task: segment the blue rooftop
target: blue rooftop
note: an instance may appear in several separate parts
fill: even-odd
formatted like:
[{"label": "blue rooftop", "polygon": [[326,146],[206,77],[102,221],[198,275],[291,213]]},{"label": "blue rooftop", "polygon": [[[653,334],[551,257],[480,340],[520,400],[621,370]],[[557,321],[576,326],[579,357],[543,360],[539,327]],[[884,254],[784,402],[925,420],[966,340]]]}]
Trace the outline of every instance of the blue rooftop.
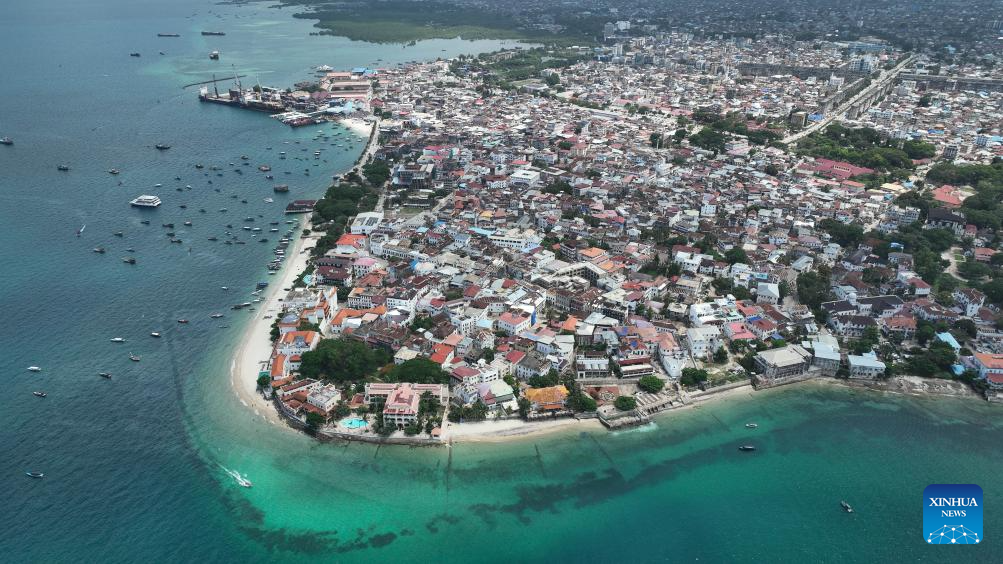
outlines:
[{"label": "blue rooftop", "polygon": [[948,332],[936,333],[937,339],[948,344],[957,351],[962,347],[956,340],[953,335]]}]

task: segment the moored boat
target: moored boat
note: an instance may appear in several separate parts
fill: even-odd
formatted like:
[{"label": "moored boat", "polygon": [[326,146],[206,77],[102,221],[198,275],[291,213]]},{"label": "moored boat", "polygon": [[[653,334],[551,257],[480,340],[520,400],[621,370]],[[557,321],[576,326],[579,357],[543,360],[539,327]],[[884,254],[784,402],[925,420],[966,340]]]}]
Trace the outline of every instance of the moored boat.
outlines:
[{"label": "moored boat", "polygon": [[42,369],[40,367],[36,366],[29,366],[27,369],[28,371],[33,372],[41,372]]},{"label": "moored boat", "polygon": [[758,428],[758,424],[754,423],[748,423],[744,426],[747,428],[752,429]]},{"label": "moored boat", "polygon": [[48,396],[47,395],[45,392],[41,391],[34,391],[33,394],[34,396],[44,398]]},{"label": "moored boat", "polygon": [[757,447],[750,445],[743,445],[739,447],[740,452],[741,451],[746,451],[744,452],[755,451]]},{"label": "moored boat", "polygon": [[44,477],[44,473],[38,472],[26,472],[25,474],[29,477],[37,479],[40,479]]},{"label": "moored boat", "polygon": [[139,362],[141,359],[141,357],[132,353],[129,354],[129,359],[134,362]]},{"label": "moored boat", "polygon": [[160,197],[153,195],[140,195],[129,202],[131,206],[140,207],[156,207],[162,204]]},{"label": "moored boat", "polygon": [[840,504],[844,511],[848,513],[853,513],[853,507],[844,500],[840,500]]},{"label": "moored boat", "polygon": [[111,374],[106,372],[99,372],[98,375],[106,379],[111,379]]}]

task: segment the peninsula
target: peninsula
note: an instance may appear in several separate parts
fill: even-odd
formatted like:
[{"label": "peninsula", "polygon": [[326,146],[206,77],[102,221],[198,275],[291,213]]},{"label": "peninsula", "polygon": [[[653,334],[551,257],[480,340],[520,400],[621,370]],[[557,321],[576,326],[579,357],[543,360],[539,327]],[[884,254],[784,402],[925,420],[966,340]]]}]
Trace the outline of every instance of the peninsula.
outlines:
[{"label": "peninsula", "polygon": [[[860,382],[883,389],[977,395],[995,401],[1003,397],[1002,289],[999,217],[1003,180],[1002,142],[991,134],[1003,96],[1003,78],[987,78],[972,68],[957,68],[949,81],[923,74],[927,60],[876,39],[842,50],[811,47],[781,38],[696,40],[683,34],[637,35],[614,26],[604,48],[529,48],[388,68],[321,71],[317,80],[288,89],[230,90],[225,99],[246,107],[267,102],[283,121],[345,119],[371,136],[359,162],[317,201],[281,290],[249,333],[234,378],[253,386],[289,421],[322,437],[421,444],[515,436],[579,422],[615,428],[646,423],[657,412],[680,408],[724,392],[824,378]],[[940,132],[942,113],[927,108],[962,104],[967,94],[956,85],[977,84],[992,101],[956,117],[967,126]],[[797,66],[752,64],[779,52]],[[906,114],[916,134],[901,135]]]}]

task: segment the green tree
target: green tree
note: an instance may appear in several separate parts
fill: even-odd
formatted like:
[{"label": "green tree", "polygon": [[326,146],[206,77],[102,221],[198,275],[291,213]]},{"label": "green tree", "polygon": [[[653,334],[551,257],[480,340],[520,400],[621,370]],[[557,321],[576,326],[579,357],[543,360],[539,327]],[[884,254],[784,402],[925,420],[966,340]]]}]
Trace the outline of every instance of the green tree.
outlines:
[{"label": "green tree", "polygon": [[614,402],[614,406],[621,411],[629,411],[635,409],[637,405],[636,399],[631,396],[618,396]]},{"label": "green tree", "polygon": [[384,379],[388,382],[405,382],[425,384],[449,384],[449,375],[441,369],[440,365],[426,358],[415,358],[394,366],[384,374]]},{"label": "green tree", "polygon": [[823,276],[820,272],[814,272],[808,271],[797,276],[797,291],[799,301],[813,310],[818,310],[822,302],[827,301],[830,295],[830,283],[827,276]]},{"label": "green tree", "polygon": [[385,351],[372,349],[363,343],[352,339],[342,338],[321,341],[315,350],[302,353],[300,372],[303,377],[328,380],[340,383],[365,379],[389,361],[389,356]]},{"label": "green tree", "polygon": [[730,264],[734,264],[739,263],[748,264],[749,260],[745,252],[742,248],[735,246],[724,253],[725,260]]},{"label": "green tree", "polygon": [[707,370],[692,368],[683,368],[681,374],[680,383],[686,386],[691,387],[707,381],[709,377]]},{"label": "green tree", "polygon": [[348,405],[341,401],[334,409],[332,412],[333,417],[337,419],[341,419],[350,415],[351,413],[351,409]]},{"label": "green tree", "polygon": [[661,391],[665,384],[663,380],[653,375],[649,375],[640,378],[638,382],[638,387],[642,390],[649,393],[657,393]]},{"label": "green tree", "polygon": [[715,352],[713,356],[713,361],[718,364],[722,364],[728,361],[728,355],[727,351],[724,347],[720,347]]},{"label": "green tree", "polygon": [[262,375],[257,378],[257,387],[260,389],[265,389],[269,387],[271,383],[271,379],[269,375]]},{"label": "green tree", "polygon": [[312,430],[316,430],[323,426],[326,421],[325,417],[315,412],[307,412],[305,420],[307,426]]},{"label": "green tree", "polygon": [[519,398],[517,402],[518,406],[518,411],[520,418],[527,419],[531,407],[531,403],[528,399],[524,398]]}]

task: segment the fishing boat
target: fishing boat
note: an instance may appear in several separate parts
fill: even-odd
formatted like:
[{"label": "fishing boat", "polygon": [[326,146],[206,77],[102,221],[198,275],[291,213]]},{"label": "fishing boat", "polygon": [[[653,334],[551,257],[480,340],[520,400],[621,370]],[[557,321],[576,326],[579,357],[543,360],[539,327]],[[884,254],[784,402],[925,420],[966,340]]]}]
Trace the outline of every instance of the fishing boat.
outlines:
[{"label": "fishing boat", "polygon": [[844,500],[840,500],[840,504],[844,511],[848,513],[852,513],[854,512],[853,507]]},{"label": "fishing boat", "polygon": [[187,324],[189,321],[187,319],[181,318],[183,319],[179,319],[176,321],[180,324]]},{"label": "fishing boat", "polygon": [[151,337],[158,338],[162,337],[161,336],[161,333],[157,332],[151,332]]},{"label": "fishing boat", "polygon": [[129,359],[134,362],[139,362],[141,359],[141,357],[132,353],[129,354]]},{"label": "fishing boat", "polygon": [[113,175],[117,175],[121,173],[120,172],[118,169],[112,168],[113,169],[109,169],[107,172]]},{"label": "fishing boat", "polygon": [[271,171],[271,167],[268,165],[261,165],[258,167],[261,172],[267,172]]},{"label": "fishing boat", "polygon": [[216,319],[221,318],[224,316],[222,313],[214,313],[210,315],[210,318]]},{"label": "fishing boat", "polygon": [[101,254],[105,253],[105,249],[102,247],[95,247],[92,251],[95,253]]},{"label": "fishing boat", "polygon": [[226,34],[225,32],[215,31],[201,31],[201,35],[206,36],[225,36]]},{"label": "fishing boat", "polygon": [[44,473],[38,472],[26,472],[25,474],[29,477],[37,479],[40,479],[44,477]]},{"label": "fishing boat", "polygon": [[219,51],[213,50],[215,51],[210,52],[209,57],[210,60],[219,60],[220,56],[220,55]]},{"label": "fishing boat", "polygon": [[48,395],[44,392],[40,391],[34,391],[33,394],[34,395],[37,397],[45,398]]},{"label": "fishing boat", "polygon": [[110,338],[110,342],[117,343],[123,343],[127,341],[123,338],[120,337]]},{"label": "fishing boat", "polygon": [[754,423],[748,423],[744,426],[747,428],[752,429],[758,428],[758,424]]},{"label": "fishing boat", "polygon": [[14,144],[13,140],[9,137],[5,136],[6,137],[0,138],[0,144],[5,145],[12,145]]},{"label": "fishing boat", "polygon": [[162,144],[157,144],[156,143],[155,148],[159,150],[167,150],[171,148],[171,146],[170,145]]},{"label": "fishing boat", "polygon": [[27,369],[28,371],[33,372],[41,372],[42,369],[40,367],[36,366],[29,366]]},{"label": "fishing boat", "polygon": [[739,447],[740,452],[741,451],[746,451],[744,452],[755,451],[757,447],[750,445],[743,445]]},{"label": "fishing boat", "polygon": [[124,232],[120,231],[112,234],[117,237],[122,237],[124,236]]},{"label": "fishing boat", "polygon": [[70,169],[70,167],[66,165],[57,165],[57,170],[62,171],[69,171]]},{"label": "fishing boat", "polygon": [[86,227],[86,224],[84,224],[81,228],[80,227],[76,233],[77,238],[78,237],[80,237]]},{"label": "fishing boat", "polygon": [[134,57],[139,57],[142,55],[138,52],[134,52],[129,54],[131,55],[129,56]]},{"label": "fishing boat", "polygon": [[134,265],[135,263],[136,265],[136,259],[132,257],[123,257],[122,260],[125,263]]},{"label": "fishing boat", "polygon": [[111,374],[106,372],[98,372],[99,376],[104,378],[107,379],[111,379]]}]

